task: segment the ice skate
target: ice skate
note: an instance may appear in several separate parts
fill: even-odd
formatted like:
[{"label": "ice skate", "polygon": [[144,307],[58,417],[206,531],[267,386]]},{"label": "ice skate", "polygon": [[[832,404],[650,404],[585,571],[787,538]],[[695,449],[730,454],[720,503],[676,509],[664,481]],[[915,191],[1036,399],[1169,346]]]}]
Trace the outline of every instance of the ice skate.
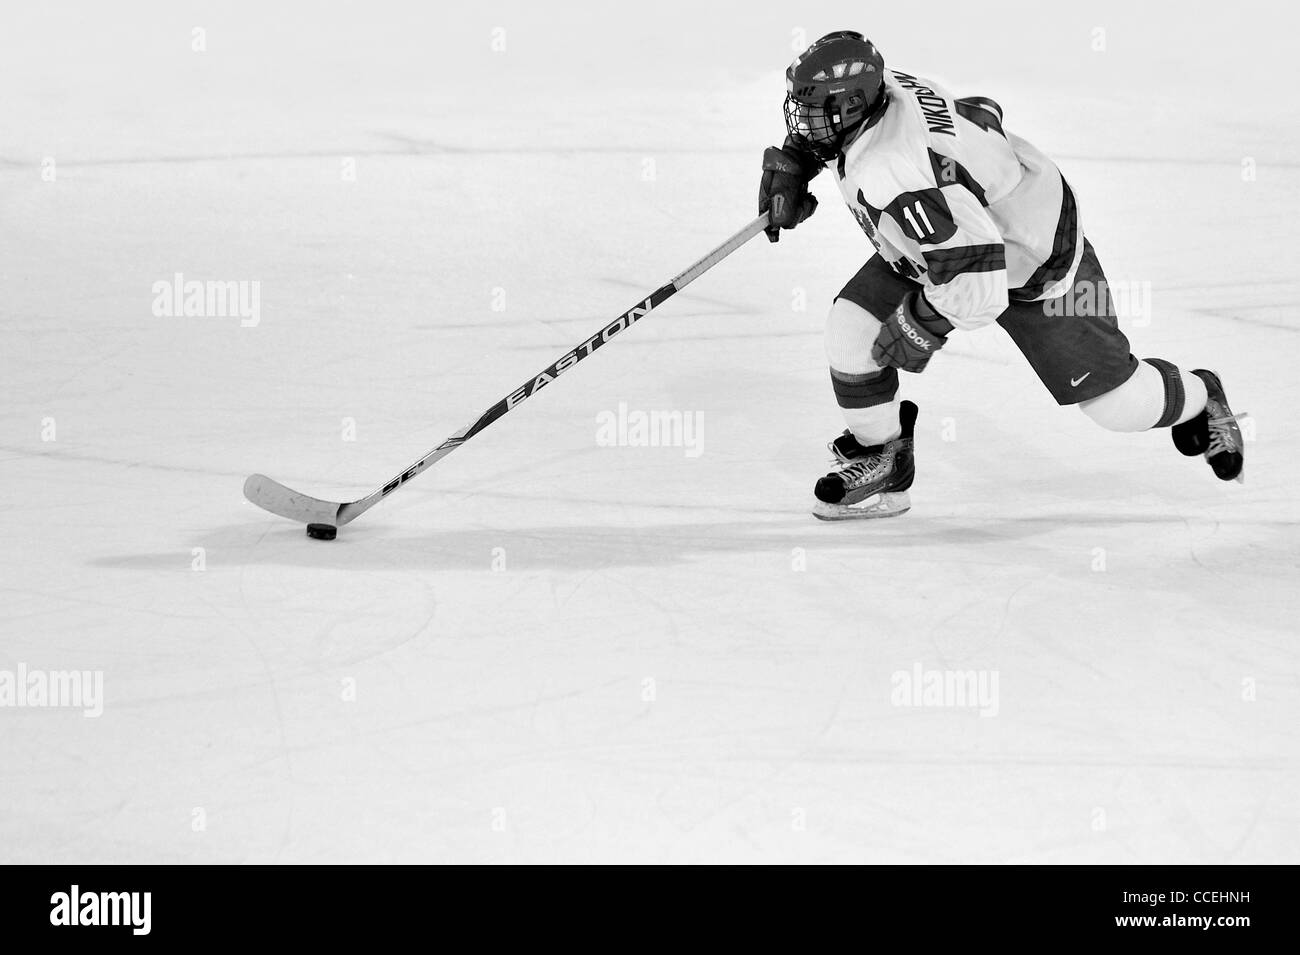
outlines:
[{"label": "ice skate", "polygon": [[901,515],[910,509],[909,489],[914,477],[913,434],[918,407],[910,401],[902,401],[900,409],[901,435],[885,444],[863,447],[848,430],[828,445],[841,467],[817,481],[814,491],[817,500],[812,514],[820,520],[831,521],[886,518]]},{"label": "ice skate", "polygon": [[1233,413],[1228,405],[1221,381],[1214,372],[1203,369],[1194,369],[1192,373],[1204,381],[1208,395],[1206,407],[1200,414],[1171,429],[1174,444],[1181,453],[1188,456],[1204,455],[1217,476],[1222,480],[1235,480],[1240,483],[1244,481],[1244,443],[1237,421],[1242,415]]}]

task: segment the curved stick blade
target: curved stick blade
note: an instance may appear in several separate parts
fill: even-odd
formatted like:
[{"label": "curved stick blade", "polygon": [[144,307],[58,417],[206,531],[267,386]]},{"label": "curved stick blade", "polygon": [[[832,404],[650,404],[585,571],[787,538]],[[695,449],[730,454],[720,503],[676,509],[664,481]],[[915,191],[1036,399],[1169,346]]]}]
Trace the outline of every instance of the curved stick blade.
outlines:
[{"label": "curved stick blade", "polygon": [[270,513],[306,524],[313,523],[323,523],[337,526],[341,504],[322,500],[300,493],[264,475],[254,474],[246,479],[243,490],[247,500]]}]

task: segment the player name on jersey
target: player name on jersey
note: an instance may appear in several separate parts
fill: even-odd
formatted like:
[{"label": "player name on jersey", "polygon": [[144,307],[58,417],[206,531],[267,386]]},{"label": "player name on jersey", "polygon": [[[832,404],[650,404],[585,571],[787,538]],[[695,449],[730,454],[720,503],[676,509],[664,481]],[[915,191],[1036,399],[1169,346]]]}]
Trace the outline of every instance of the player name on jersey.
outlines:
[{"label": "player name on jersey", "polygon": [[947,100],[930,87],[923,84],[916,76],[892,69],[892,74],[901,86],[912,91],[925,116],[930,132],[956,136],[955,123],[949,110]]}]

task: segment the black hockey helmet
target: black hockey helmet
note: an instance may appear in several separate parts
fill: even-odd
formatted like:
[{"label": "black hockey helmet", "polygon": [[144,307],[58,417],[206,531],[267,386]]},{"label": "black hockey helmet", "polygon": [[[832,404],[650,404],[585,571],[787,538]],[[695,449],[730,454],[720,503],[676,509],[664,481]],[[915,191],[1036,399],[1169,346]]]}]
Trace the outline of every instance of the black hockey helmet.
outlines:
[{"label": "black hockey helmet", "polygon": [[878,110],[884,103],[883,59],[872,43],[859,33],[851,31],[837,31],[820,38],[794,60],[787,70],[787,94],[785,102],[785,119],[789,136],[821,162],[835,159],[844,140],[854,129]]}]

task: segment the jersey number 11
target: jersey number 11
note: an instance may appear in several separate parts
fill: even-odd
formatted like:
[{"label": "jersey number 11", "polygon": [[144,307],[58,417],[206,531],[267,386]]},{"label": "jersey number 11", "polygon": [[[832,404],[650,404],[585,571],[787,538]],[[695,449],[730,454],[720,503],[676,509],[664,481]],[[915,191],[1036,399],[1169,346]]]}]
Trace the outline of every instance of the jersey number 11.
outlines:
[{"label": "jersey number 11", "polygon": [[922,240],[935,234],[935,230],[928,217],[919,199],[912,207],[904,207],[902,214],[918,239]]}]

